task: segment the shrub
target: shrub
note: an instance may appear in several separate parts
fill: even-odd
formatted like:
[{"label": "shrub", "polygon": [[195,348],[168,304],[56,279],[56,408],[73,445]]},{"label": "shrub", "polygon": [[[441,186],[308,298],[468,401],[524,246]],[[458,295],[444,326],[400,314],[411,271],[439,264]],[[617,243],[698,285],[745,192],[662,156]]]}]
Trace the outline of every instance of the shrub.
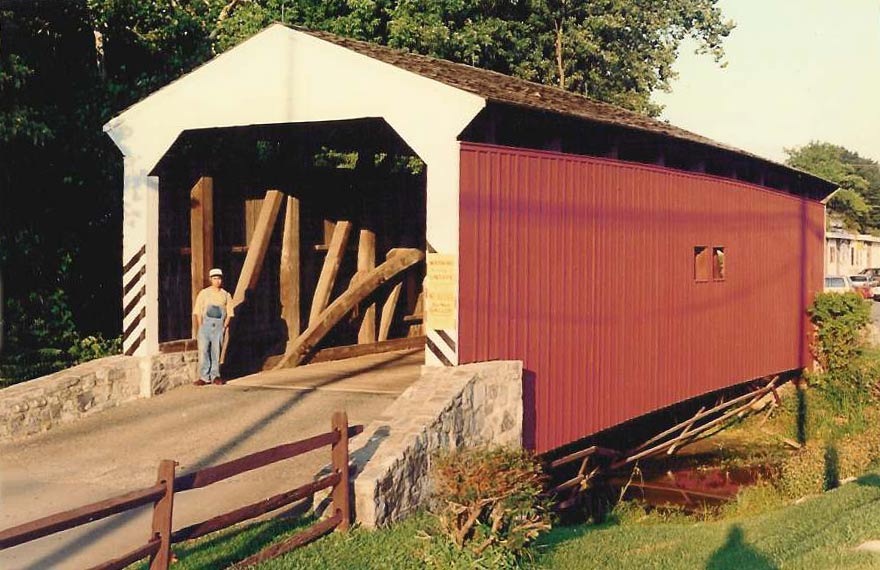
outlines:
[{"label": "shrub", "polygon": [[880,459],[880,428],[876,424],[876,417],[869,418],[869,428],[857,436],[841,439],[837,445],[839,452],[839,471],[841,479],[860,476],[864,474],[868,469]]},{"label": "shrub", "polygon": [[80,338],[72,345],[68,352],[76,364],[121,353],[122,343],[121,336],[110,339],[105,339],[102,335],[98,334],[97,335]]},{"label": "shrub", "polygon": [[868,469],[880,459],[880,427],[872,425],[857,435],[848,434],[844,437],[810,441],[803,447],[784,459],[779,465],[779,476],[776,480],[776,487],[786,499],[797,499],[805,496],[817,494],[837,487],[842,481],[863,475]]},{"label": "shrub", "polygon": [[20,382],[46,375],[62,370],[70,365],[68,355],[60,349],[52,348],[45,348],[33,350],[21,351],[14,354],[5,356],[0,362],[0,388],[13,385]]},{"label": "shrub", "polygon": [[121,353],[121,337],[105,339],[101,334],[79,338],[74,337],[73,344],[66,350],[55,348],[22,349],[14,351],[8,351],[0,361],[0,388],[10,386],[25,381],[54,373],[69,367],[91,360]]},{"label": "shrub", "polygon": [[880,361],[866,352],[865,329],[870,320],[870,304],[855,293],[837,294],[818,294],[808,311],[815,328],[812,349],[820,369],[808,376],[809,383],[819,389],[833,416],[845,418],[844,431],[860,430],[865,409],[871,401],[880,371]]},{"label": "shrub", "polygon": [[767,512],[783,506],[786,498],[778,488],[771,482],[767,480],[759,480],[756,484],[742,487],[734,500],[722,506],[720,512],[724,518],[752,516]]},{"label": "shrub", "polygon": [[551,528],[548,504],[540,498],[546,480],[539,463],[525,451],[505,448],[461,450],[440,455],[435,460],[432,473],[435,491],[436,514],[442,531],[457,548],[467,548],[476,554],[481,554],[489,547],[500,548],[516,555],[521,555],[539,534]]},{"label": "shrub", "polygon": [[855,293],[819,293],[808,309],[808,313],[815,328],[813,352],[823,371],[828,372],[845,369],[862,354],[864,347],[864,330],[870,321],[871,310],[870,303]]},{"label": "shrub", "polygon": [[806,496],[818,494],[825,490],[826,452],[826,446],[818,442],[810,442],[786,459],[780,466],[780,476],[777,481],[776,486],[785,498],[792,500]]}]

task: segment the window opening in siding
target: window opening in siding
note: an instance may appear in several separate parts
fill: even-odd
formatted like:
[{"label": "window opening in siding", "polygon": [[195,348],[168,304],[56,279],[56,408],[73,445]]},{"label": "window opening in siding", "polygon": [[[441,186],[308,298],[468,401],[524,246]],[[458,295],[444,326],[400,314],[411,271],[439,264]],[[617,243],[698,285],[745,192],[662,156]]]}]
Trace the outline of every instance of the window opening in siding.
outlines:
[{"label": "window opening in siding", "polygon": [[720,281],[725,279],[725,258],[724,247],[713,247],[713,280]]},{"label": "window opening in siding", "polygon": [[699,282],[708,281],[712,280],[712,262],[710,249],[706,246],[696,246],[694,249],[694,272],[695,280]]}]

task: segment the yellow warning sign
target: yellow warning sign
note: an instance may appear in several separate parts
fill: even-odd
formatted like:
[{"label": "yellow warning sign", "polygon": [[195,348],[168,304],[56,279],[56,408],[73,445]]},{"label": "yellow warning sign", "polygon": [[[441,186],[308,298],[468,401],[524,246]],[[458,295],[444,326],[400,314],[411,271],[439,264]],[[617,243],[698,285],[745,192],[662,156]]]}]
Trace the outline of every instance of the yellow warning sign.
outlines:
[{"label": "yellow warning sign", "polygon": [[457,256],[437,253],[427,253],[427,268],[425,284],[425,324],[428,329],[455,329],[457,316],[457,300],[456,293],[458,280],[457,275]]}]

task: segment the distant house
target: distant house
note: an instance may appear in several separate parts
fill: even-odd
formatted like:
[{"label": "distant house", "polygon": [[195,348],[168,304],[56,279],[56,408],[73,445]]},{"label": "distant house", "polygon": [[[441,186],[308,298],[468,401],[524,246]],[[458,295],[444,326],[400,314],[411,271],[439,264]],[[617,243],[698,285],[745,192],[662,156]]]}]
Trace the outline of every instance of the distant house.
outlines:
[{"label": "distant house", "polygon": [[870,268],[880,267],[880,237],[864,234],[856,234],[840,229],[833,229],[826,232],[825,275],[849,275],[856,274],[865,269]]}]

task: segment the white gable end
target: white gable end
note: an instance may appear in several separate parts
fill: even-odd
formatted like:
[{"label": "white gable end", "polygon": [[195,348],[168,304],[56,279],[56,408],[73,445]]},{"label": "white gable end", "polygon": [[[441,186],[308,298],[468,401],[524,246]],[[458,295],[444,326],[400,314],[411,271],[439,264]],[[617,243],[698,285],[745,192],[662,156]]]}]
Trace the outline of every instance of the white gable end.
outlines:
[{"label": "white gable end", "polygon": [[370,117],[383,117],[428,164],[437,140],[456,136],[486,104],[484,99],[281,25],[273,25],[257,35],[139,102],[105,125],[105,129],[126,157],[136,156],[149,169],[155,165],[182,132],[191,129],[352,119]]},{"label": "white gable end", "polygon": [[[137,103],[106,124],[104,128],[125,156],[124,168],[123,277],[126,293],[123,299],[123,348],[128,354],[149,355],[158,351],[159,246],[158,179],[149,174],[184,130],[372,118],[383,118],[427,165],[426,200],[426,241],[440,253],[458,254],[459,148],[457,137],[487,103],[483,98],[282,25],[274,25]],[[448,361],[458,362],[453,348],[446,355]],[[457,338],[456,330],[446,330],[448,337]]]}]

